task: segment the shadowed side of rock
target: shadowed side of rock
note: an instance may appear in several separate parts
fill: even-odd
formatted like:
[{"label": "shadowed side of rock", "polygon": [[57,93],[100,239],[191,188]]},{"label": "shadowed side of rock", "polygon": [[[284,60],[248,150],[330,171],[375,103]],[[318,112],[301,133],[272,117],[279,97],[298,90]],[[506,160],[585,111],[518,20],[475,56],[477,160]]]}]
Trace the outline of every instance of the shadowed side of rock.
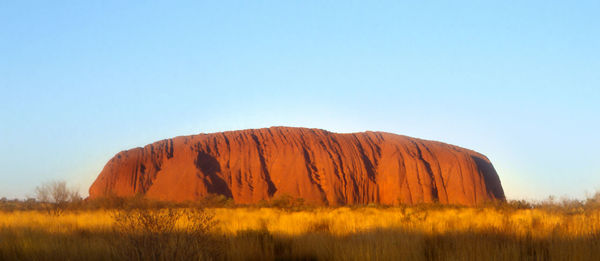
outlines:
[{"label": "shadowed side of rock", "polygon": [[177,137],[119,153],[108,162],[90,189],[90,199],[109,195],[130,196],[141,194],[150,199],[177,201],[197,200],[209,194],[219,194],[233,198],[235,202],[248,204],[283,196],[301,198],[310,203],[335,205],[376,203],[385,204],[411,204],[436,202],[448,204],[473,205],[489,201],[506,199],[498,176],[491,162],[483,155],[473,151],[444,143],[424,140],[384,132],[371,132],[339,134],[317,129],[280,127],[256,129]]}]

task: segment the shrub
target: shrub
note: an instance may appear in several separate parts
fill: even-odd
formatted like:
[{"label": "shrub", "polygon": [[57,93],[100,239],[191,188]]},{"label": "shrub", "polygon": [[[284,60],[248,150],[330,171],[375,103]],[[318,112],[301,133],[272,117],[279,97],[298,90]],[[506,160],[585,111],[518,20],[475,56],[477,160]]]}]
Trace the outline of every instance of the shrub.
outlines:
[{"label": "shrub", "polygon": [[156,208],[138,208],[128,210],[116,211],[113,216],[115,221],[115,230],[124,239],[126,245],[117,247],[123,250],[122,256],[128,260],[197,260],[214,258],[220,251],[218,242],[212,239],[208,232],[215,226],[214,215],[203,209],[180,209],[168,208],[164,209]]},{"label": "shrub", "polygon": [[36,188],[34,193],[36,198],[39,202],[44,203],[48,212],[53,214],[60,215],[70,203],[80,202],[82,199],[78,191],[72,188],[68,188],[65,181],[51,181],[42,184]]}]

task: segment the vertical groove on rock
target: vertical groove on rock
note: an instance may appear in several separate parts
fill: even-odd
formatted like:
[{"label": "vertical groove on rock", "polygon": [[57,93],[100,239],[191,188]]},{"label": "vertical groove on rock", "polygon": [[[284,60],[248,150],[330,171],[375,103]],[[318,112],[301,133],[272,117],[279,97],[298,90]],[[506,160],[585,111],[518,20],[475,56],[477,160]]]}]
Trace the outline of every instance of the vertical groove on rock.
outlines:
[{"label": "vertical groove on rock", "polygon": [[431,166],[429,162],[428,161],[424,159],[422,151],[420,147],[420,143],[418,143],[413,141],[413,143],[416,147],[417,151],[418,160],[424,165],[426,174],[428,175],[430,181],[431,187],[430,192],[432,196],[434,201],[437,202],[439,201],[439,197],[438,193],[437,186]]},{"label": "vertical groove on rock", "polygon": [[258,156],[260,161],[260,165],[262,170],[263,178],[267,185],[267,194],[271,197],[276,192],[276,188],[273,183],[270,176],[266,163],[263,150],[261,143],[258,138],[255,134],[251,134],[251,136],[255,143],[258,152]]}]

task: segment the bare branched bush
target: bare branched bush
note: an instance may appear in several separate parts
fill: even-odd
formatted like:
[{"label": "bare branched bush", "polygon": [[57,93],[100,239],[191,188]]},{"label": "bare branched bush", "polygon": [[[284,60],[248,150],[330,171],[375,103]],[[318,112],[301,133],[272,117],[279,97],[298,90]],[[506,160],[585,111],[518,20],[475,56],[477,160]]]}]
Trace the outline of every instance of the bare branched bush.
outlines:
[{"label": "bare branched bush", "polygon": [[177,221],[181,215],[177,210],[173,209],[133,209],[135,210],[118,211],[114,216],[117,229],[124,232],[134,234],[143,234],[150,233],[148,234],[170,233],[175,231],[175,226]]},{"label": "bare branched bush", "polygon": [[183,210],[183,216],[187,222],[185,227],[188,232],[198,235],[205,235],[212,231],[217,224],[217,223],[214,217],[214,213],[208,211],[204,209],[198,208],[187,208]]},{"label": "bare branched bush", "polygon": [[214,215],[202,209],[175,209],[171,208],[161,209],[146,208],[117,211],[114,216],[116,232],[124,238],[127,246],[119,248],[125,251],[121,255],[128,260],[196,260],[209,259],[218,253],[218,243],[211,239],[210,232],[215,224]]},{"label": "bare branched bush", "polygon": [[70,203],[78,202],[82,200],[78,190],[72,188],[68,188],[65,181],[51,181],[42,184],[35,189],[34,193],[37,200],[42,203],[46,204],[48,212],[58,215],[60,215]]}]

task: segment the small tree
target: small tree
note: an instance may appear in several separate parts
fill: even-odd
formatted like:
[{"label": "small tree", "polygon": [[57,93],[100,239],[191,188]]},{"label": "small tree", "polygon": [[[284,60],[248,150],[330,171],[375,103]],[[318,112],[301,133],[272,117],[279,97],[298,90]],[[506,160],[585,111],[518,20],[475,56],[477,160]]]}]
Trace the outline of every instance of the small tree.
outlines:
[{"label": "small tree", "polygon": [[65,181],[50,181],[43,184],[35,188],[35,195],[37,200],[43,203],[50,204],[48,211],[53,210],[55,214],[59,214],[67,207],[69,203],[74,202],[81,200],[81,197],[79,193],[76,189],[69,189],[67,186]]}]

